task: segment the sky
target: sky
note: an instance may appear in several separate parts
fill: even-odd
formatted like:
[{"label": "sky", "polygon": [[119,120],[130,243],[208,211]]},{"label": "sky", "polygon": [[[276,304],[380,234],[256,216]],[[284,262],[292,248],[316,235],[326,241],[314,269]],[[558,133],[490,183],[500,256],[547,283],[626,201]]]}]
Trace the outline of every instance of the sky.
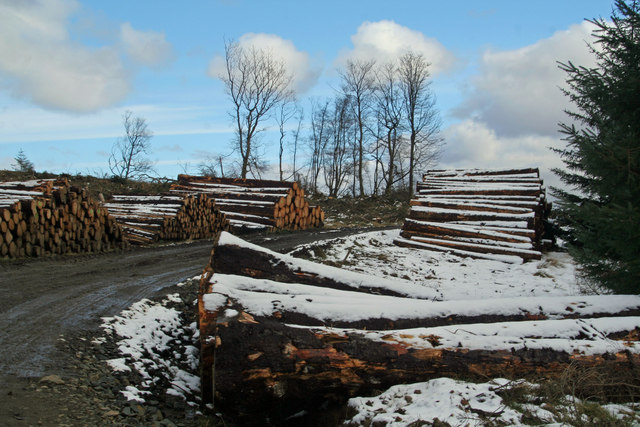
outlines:
[{"label": "sky", "polygon": [[[174,178],[179,173],[197,173],[197,165],[209,156],[229,153],[234,132],[228,112],[231,104],[217,75],[226,40],[267,48],[280,57],[295,76],[295,86],[308,120],[309,101],[333,96],[339,85],[338,69],[351,59],[393,60],[408,49],[423,54],[431,64],[432,87],[442,121],[443,153],[437,168],[485,168],[540,167],[548,186],[559,182],[549,169],[563,164],[548,147],[563,147],[557,124],[567,120],[563,110],[573,107],[561,93],[567,76],[558,68],[558,61],[594,66],[593,54],[587,48],[593,28],[585,19],[609,18],[614,2],[605,0],[459,1],[454,3],[427,0],[381,1],[374,0],[272,1],[212,0],[171,1],[0,0],[0,169],[10,169],[20,149],[40,172],[109,174],[107,160],[114,142],[123,135],[122,114],[127,110],[145,119],[153,134],[150,157],[159,175]],[[268,131],[263,136],[266,158],[276,163],[276,134]]]}]

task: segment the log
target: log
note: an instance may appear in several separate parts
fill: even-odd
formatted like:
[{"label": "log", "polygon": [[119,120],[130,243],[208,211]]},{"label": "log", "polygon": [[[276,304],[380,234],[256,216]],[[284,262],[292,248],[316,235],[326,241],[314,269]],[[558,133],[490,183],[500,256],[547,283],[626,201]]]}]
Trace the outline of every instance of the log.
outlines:
[{"label": "log", "polygon": [[463,210],[436,208],[431,208],[419,206],[413,206],[410,211],[409,218],[414,219],[427,221],[442,222],[471,221],[477,222],[488,221],[504,221],[518,223],[525,222],[531,229],[536,214],[532,211],[524,213],[502,213],[471,210]]},{"label": "log", "polygon": [[535,236],[534,230],[502,227],[498,227],[476,226],[457,224],[415,220],[408,217],[403,224],[401,232],[409,237],[415,236],[434,237],[447,236],[477,238],[488,238],[499,241],[518,243],[525,242],[532,242]]},{"label": "log", "polygon": [[520,168],[522,169],[499,170],[489,170],[467,169],[443,170],[431,170],[422,176],[424,180],[434,176],[446,177],[469,176],[498,176],[504,179],[505,176],[524,175],[538,179],[539,175],[539,170],[536,168]]},{"label": "log", "polygon": [[[516,256],[526,260],[540,260],[542,255],[540,251],[509,246],[503,246],[496,244],[484,244],[455,240],[455,238],[431,238],[401,233],[402,236],[410,238],[411,242],[430,245],[435,250],[445,252],[450,252],[464,256],[479,257],[475,254],[488,254],[497,255]],[[402,239],[397,239],[400,246],[404,243]],[[491,259],[491,257],[480,257],[482,258]],[[412,247],[421,247],[416,245]],[[411,247],[409,244],[405,246]]]},{"label": "log", "polygon": [[263,188],[267,187],[280,188],[286,187],[294,190],[298,190],[299,186],[297,182],[291,181],[263,180],[235,178],[223,178],[203,176],[192,176],[184,174],[180,174],[178,177],[178,184],[186,185],[189,183],[196,182],[214,184],[220,184],[226,186],[233,186],[249,188]]},{"label": "log", "polygon": [[[480,379],[497,376],[518,378],[531,374],[555,376],[572,363],[591,367],[604,365],[623,370],[631,369],[639,361],[640,345],[630,337],[640,321],[640,296],[613,296],[538,298],[519,298],[483,301],[432,301],[423,287],[407,286],[403,282],[371,277],[317,264],[272,252],[222,233],[201,278],[198,303],[201,344],[201,369],[203,400],[215,403],[215,409],[237,415],[236,423],[243,425],[286,424],[294,414],[307,414],[294,420],[298,424],[311,425],[326,407],[341,407],[349,397],[369,394],[396,384],[423,381],[442,376],[462,376]],[[382,290],[391,291],[392,295],[380,295]],[[558,329],[563,331],[563,337],[556,337]]]},{"label": "log", "polygon": [[449,201],[438,201],[415,199],[410,200],[410,206],[416,206],[436,208],[456,210],[474,211],[483,212],[490,212],[508,214],[522,214],[529,213],[533,211],[531,208],[507,206],[498,204],[498,205],[486,203],[472,202],[465,203],[453,200]]}]

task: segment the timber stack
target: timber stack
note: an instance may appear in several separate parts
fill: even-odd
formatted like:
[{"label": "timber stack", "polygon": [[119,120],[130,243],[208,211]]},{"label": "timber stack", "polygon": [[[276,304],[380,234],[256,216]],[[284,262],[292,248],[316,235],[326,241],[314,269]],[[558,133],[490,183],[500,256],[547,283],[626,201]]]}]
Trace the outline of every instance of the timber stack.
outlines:
[{"label": "timber stack", "polygon": [[399,246],[449,252],[462,256],[477,258],[497,259],[507,262],[519,262],[523,260],[540,259],[545,225],[552,205],[546,201],[544,186],[537,169],[501,170],[497,171],[471,169],[467,170],[432,170],[423,175],[423,181],[418,183],[416,195],[410,202],[411,208],[409,216],[403,224],[401,236],[394,241]]},{"label": "timber stack", "polygon": [[370,395],[394,385],[426,381],[439,377],[461,377],[485,381],[493,377],[522,378],[530,374],[559,377],[569,365],[586,367],[601,366],[624,372],[635,369],[640,359],[640,344],[637,340],[640,296],[623,295],[524,297],[466,301],[436,301],[436,291],[401,280],[375,277],[318,264],[267,250],[227,233],[222,233],[201,278],[198,301],[201,348],[201,384],[204,402],[227,414],[236,414],[238,425],[322,424],[321,413],[343,407],[349,397]]},{"label": "timber stack", "polygon": [[56,254],[100,252],[125,247],[127,243],[123,241],[121,229],[105,208],[91,198],[86,190],[70,185],[66,179],[47,179],[43,180],[0,182],[0,257],[16,258],[21,257],[35,257]]},{"label": "timber stack", "polygon": [[177,184],[172,185],[171,192],[175,194],[205,194],[214,199],[216,204],[227,217],[234,232],[257,231],[262,230],[289,229],[297,230],[324,226],[324,211],[318,206],[311,206],[305,198],[304,191],[297,182],[207,177],[203,176],[193,176],[180,174]]},{"label": "timber stack", "polygon": [[205,195],[187,195],[166,194],[162,195],[114,195],[112,199],[105,204],[111,214],[121,226],[127,241],[137,245],[154,243],[160,240],[185,240],[211,238],[219,232],[228,229],[228,222],[213,200]]}]

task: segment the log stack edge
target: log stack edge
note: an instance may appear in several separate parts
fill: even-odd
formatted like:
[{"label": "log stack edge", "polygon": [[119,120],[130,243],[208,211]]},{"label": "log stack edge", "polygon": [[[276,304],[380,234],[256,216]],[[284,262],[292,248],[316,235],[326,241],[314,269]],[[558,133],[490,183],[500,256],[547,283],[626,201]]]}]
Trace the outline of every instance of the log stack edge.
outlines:
[{"label": "log stack edge", "polygon": [[120,227],[109,214],[107,209],[91,198],[86,190],[69,185],[67,179],[0,182],[0,258],[36,257],[59,254],[103,252],[127,246]]}]

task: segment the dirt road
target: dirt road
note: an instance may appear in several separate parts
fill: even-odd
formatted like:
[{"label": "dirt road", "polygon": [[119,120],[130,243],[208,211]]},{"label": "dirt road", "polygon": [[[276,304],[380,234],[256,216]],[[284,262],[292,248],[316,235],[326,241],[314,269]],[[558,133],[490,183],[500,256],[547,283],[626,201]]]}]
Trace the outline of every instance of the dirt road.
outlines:
[{"label": "dirt road", "polygon": [[[132,250],[127,252],[87,256],[70,256],[46,259],[0,262],[0,394],[9,377],[40,377],[51,374],[65,375],[55,343],[61,336],[79,329],[88,330],[97,327],[101,317],[114,315],[140,299],[155,296],[165,288],[199,274],[208,261],[211,248],[211,241],[196,242]],[[278,251],[285,251],[299,244],[351,234],[363,230],[342,229],[292,233],[262,234],[250,236],[248,240]]]}]

